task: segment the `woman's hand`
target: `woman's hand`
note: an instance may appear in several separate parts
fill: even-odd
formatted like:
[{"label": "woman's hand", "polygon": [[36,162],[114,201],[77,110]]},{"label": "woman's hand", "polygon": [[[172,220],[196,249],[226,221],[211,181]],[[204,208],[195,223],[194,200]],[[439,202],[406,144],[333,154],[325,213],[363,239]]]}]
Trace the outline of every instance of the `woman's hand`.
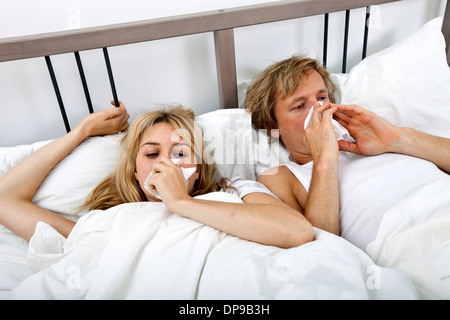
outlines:
[{"label": "woman's hand", "polygon": [[[85,137],[102,135],[106,135],[115,134],[121,131],[125,131],[129,127],[128,118],[129,120],[129,115],[124,105],[120,101],[120,107],[116,108],[117,107],[96,112],[85,117],[80,123],[74,130],[78,130],[82,132]],[[114,101],[110,103],[114,106]]]},{"label": "woman's hand", "polygon": [[339,141],[339,146],[341,150],[364,155],[377,155],[382,153],[394,151],[400,136],[400,128],[393,125],[372,112],[355,105],[335,105],[338,111],[334,114],[337,121],[345,127],[356,141],[356,143],[351,143],[344,141]]},{"label": "woman's hand", "polygon": [[155,189],[169,210],[173,212],[177,212],[176,205],[179,200],[191,198],[189,197],[188,183],[184,177],[181,168],[166,157],[162,157],[159,161],[154,164],[152,170],[152,175],[147,182],[150,187]]},{"label": "woman's hand", "polygon": [[305,131],[305,143],[309,149],[314,162],[323,160],[328,161],[328,160],[337,162],[339,155],[339,151],[337,139],[331,120],[334,113],[337,109],[335,106],[331,106],[328,102],[322,105],[316,102],[312,116],[311,121],[308,127]]}]

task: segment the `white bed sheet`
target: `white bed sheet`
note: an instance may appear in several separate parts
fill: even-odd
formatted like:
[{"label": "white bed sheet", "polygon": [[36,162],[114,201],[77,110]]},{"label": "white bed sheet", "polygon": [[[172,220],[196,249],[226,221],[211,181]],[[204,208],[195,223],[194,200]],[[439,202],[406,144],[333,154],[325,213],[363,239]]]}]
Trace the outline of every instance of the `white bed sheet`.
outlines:
[{"label": "white bed sheet", "polygon": [[[380,268],[363,252],[341,238],[316,229],[316,241],[293,249],[285,249],[257,244],[234,237],[204,225],[168,212],[162,203],[135,203],[122,205],[105,211],[94,211],[81,217],[67,241],[48,225],[40,223],[31,241],[28,256],[28,264],[33,273],[12,290],[3,292],[0,297],[4,299],[369,299],[414,299],[419,297],[419,293],[406,275],[398,269]],[[213,193],[203,198],[235,202],[241,201],[236,197],[225,193]]]},{"label": "white bed sheet", "polygon": [[386,212],[376,238],[368,247],[368,253],[377,264],[384,267],[397,268],[405,271],[412,280],[416,286],[425,290],[440,299],[450,299],[450,178],[444,178],[422,187],[400,203]]}]

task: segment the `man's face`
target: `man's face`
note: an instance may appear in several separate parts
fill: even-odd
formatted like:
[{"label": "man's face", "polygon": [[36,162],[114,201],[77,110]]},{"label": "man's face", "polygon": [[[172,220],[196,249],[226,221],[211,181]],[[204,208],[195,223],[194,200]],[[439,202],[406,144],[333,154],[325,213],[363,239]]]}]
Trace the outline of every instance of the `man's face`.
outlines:
[{"label": "man's face", "polygon": [[328,91],[322,78],[317,71],[313,70],[303,76],[301,83],[294,93],[284,98],[279,98],[275,107],[275,114],[277,121],[280,137],[287,148],[297,163],[305,163],[312,160],[309,151],[304,142],[304,123],[309,111],[318,101],[329,102]]}]

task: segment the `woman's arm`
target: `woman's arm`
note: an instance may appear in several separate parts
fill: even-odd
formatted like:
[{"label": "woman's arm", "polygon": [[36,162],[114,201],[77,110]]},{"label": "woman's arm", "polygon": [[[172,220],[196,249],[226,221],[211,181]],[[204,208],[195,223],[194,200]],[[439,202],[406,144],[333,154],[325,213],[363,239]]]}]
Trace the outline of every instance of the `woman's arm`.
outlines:
[{"label": "woman's arm", "polygon": [[77,146],[86,138],[90,136],[116,133],[128,127],[128,115],[125,107],[121,107],[102,111],[89,115],[75,128],[71,132],[36,151],[13,168],[0,178],[0,223],[9,229],[28,241],[33,234],[38,220],[48,223],[64,236],[67,237],[74,225],[72,221],[65,219],[50,211],[33,204],[32,200],[37,190],[50,171]]},{"label": "woman's arm", "polygon": [[261,193],[252,193],[243,198],[244,203],[232,203],[195,199],[189,196],[187,190],[187,185],[180,168],[167,159],[163,159],[156,165],[158,173],[152,176],[151,184],[156,186],[163,201],[170,211],[203,223],[232,235],[248,240],[264,244],[287,248],[297,246],[313,240],[313,230],[309,222],[295,210],[270,195]]},{"label": "woman's arm", "polygon": [[303,244],[312,241],[314,237],[312,226],[303,216],[293,209],[272,196],[262,193],[252,193],[243,198],[244,204],[203,200],[188,198],[172,203],[170,210],[176,213],[203,223],[232,235],[248,240],[267,245],[271,245],[286,248],[295,247]]},{"label": "woman's arm", "polygon": [[339,145],[342,150],[365,155],[375,155],[388,152],[398,153],[418,157],[432,162],[448,173],[450,172],[450,139],[430,135],[410,128],[394,126],[374,113],[354,105],[336,105],[339,111],[334,114],[340,123],[345,126],[356,141],[354,145],[344,141],[339,141]]}]

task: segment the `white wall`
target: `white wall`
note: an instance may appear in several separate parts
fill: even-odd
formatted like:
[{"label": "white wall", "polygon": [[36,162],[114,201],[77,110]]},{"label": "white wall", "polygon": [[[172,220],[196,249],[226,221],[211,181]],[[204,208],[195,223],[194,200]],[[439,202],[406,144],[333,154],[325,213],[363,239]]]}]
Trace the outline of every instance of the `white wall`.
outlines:
[{"label": "white wall", "polygon": [[[109,50],[119,98],[126,104],[133,119],[139,113],[157,107],[158,103],[176,102],[192,108],[199,114],[218,109],[218,98],[213,39],[212,33],[185,37],[111,48]],[[0,38],[87,27],[225,8],[267,2],[272,0],[164,0],[94,0],[0,0]],[[37,58],[12,62],[0,63],[0,146],[10,146],[58,137],[65,132],[44,58]],[[323,15],[309,18],[236,29],[235,33],[238,81],[249,79],[271,63],[300,52],[322,59]],[[372,23],[369,41],[369,54],[376,52],[398,41],[434,17],[443,15],[446,0],[406,0],[372,8]],[[73,53],[51,57],[72,128],[88,113]],[[81,55],[95,110],[106,108],[112,98],[101,49],[81,52]],[[342,46],[345,13],[335,13],[330,16],[330,24],[328,66],[331,72],[341,72]],[[365,9],[358,9],[351,12],[350,40],[348,70],[360,61]]]}]

